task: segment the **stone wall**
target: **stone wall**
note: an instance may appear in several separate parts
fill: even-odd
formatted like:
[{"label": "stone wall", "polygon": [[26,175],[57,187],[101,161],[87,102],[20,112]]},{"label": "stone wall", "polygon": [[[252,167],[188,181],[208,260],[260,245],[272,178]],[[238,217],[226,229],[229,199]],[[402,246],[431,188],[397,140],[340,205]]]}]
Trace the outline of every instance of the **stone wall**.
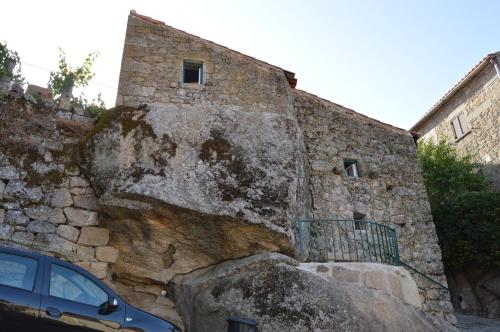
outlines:
[{"label": "stone wall", "polygon": [[299,269],[311,272],[331,282],[346,282],[352,284],[357,287],[376,290],[390,296],[396,297],[406,304],[411,305],[421,309],[422,305],[417,285],[408,271],[402,267],[393,266],[384,264],[372,263],[350,263],[326,262],[324,263],[302,263],[298,265]]},{"label": "stone wall", "polygon": [[[474,161],[478,162],[490,180],[493,190],[500,190],[500,88],[500,78],[497,74],[492,64],[488,64],[485,68],[474,77],[461,89],[438,109],[435,114],[418,127],[417,131],[423,135],[422,139],[426,140],[431,138],[435,140],[445,139],[456,147],[459,153],[472,156]],[[455,141],[454,137],[451,120],[459,114],[463,114],[471,132]]]},{"label": "stone wall", "polygon": [[[408,132],[381,123],[301,91],[292,90],[283,70],[136,14],[129,16],[117,101],[119,107],[106,111],[95,125],[79,118],[78,112],[60,113],[48,107],[39,107],[26,100],[13,98],[0,109],[0,219],[0,235],[2,243],[33,248],[77,263],[102,278],[134,305],[181,324],[173,302],[176,298],[167,287],[177,277],[220,265],[227,261],[271,251],[294,255],[296,219],[302,218],[353,217],[354,213],[397,228],[402,258],[445,284],[440,253],[412,138]],[[423,309],[452,320],[448,299],[435,287],[417,276]],[[203,62],[204,84],[182,84],[182,66],[185,59]],[[359,160],[361,177],[351,179],[344,174],[343,158]],[[355,289],[355,308],[371,312],[365,306],[372,298]],[[275,271],[288,286],[291,275],[304,273],[284,267]],[[332,289],[323,300],[334,305]],[[302,290],[314,288],[313,284],[302,283]],[[293,289],[286,289],[294,297]]]},{"label": "stone wall", "polygon": [[[231,106],[234,110],[283,113],[291,111],[291,92],[283,70],[240,53],[150,19],[145,19],[133,14],[129,16],[123,54],[117,100],[117,105],[137,106],[143,104],[164,106],[171,105]],[[182,83],[184,59],[203,63],[203,84]]]},{"label": "stone wall", "polygon": [[9,96],[5,103],[0,103],[0,244],[4,245],[31,249],[75,263],[102,279],[128,301],[140,308],[169,319],[182,327],[182,322],[175,310],[174,305],[164,294],[165,287],[151,282],[146,278],[133,280],[124,279],[117,275],[115,266],[118,261],[123,261],[117,245],[116,235],[109,231],[115,228],[104,222],[107,220],[98,202],[95,191],[85,174],[81,174],[78,162],[78,141],[93,127],[93,120],[86,116],[82,110],[67,112],[59,111],[43,103],[38,103],[28,95]]},{"label": "stone wall", "polygon": [[[302,91],[294,90],[296,115],[305,140],[310,176],[309,180],[312,205],[311,213],[314,219],[343,218],[352,219],[356,213],[366,219],[385,224],[397,230],[401,259],[446,285],[440,249],[420,168],[412,136],[406,131],[381,123],[338,105]],[[415,274],[422,296],[423,307],[427,310],[438,312],[451,313],[451,306],[448,295],[437,286]],[[344,159],[357,160],[359,167],[360,177],[348,177],[344,169]]]}]

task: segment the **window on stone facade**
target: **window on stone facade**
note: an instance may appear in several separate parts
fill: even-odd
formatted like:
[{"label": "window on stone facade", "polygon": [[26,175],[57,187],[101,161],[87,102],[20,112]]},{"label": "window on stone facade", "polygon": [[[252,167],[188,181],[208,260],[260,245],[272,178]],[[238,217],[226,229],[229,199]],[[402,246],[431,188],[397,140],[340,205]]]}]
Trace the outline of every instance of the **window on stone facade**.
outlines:
[{"label": "window on stone facade", "polygon": [[460,114],[456,116],[456,117],[452,119],[451,124],[454,134],[455,139],[459,139],[468,133],[470,130],[468,127],[467,123],[463,114]]},{"label": "window on stone facade", "polygon": [[346,175],[350,177],[359,177],[359,173],[358,162],[355,160],[349,159],[345,159],[344,162],[344,168],[346,172]]},{"label": "window on stone facade", "polygon": [[183,68],[183,83],[195,83],[202,84],[203,82],[203,63],[197,62],[188,61],[184,61]]}]

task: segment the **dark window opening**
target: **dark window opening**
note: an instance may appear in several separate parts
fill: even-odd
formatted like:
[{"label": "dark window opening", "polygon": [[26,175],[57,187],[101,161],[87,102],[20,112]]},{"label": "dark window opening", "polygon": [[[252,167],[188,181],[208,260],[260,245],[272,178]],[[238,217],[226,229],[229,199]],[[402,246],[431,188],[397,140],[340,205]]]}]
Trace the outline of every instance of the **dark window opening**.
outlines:
[{"label": "dark window opening", "polygon": [[360,213],[354,212],[353,217],[355,230],[361,230],[365,229],[363,219],[364,221],[365,215]]},{"label": "dark window opening", "polygon": [[203,78],[203,65],[202,63],[198,63],[185,61],[183,67],[183,83],[195,83],[202,84]]},{"label": "dark window opening", "polygon": [[344,161],[344,168],[346,172],[346,175],[350,177],[359,177],[359,172],[358,163],[356,160],[346,159]]}]

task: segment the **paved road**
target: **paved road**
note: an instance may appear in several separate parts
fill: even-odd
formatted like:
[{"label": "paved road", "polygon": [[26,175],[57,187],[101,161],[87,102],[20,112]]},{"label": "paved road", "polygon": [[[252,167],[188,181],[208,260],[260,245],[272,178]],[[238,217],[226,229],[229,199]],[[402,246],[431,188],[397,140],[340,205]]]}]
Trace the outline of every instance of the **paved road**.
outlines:
[{"label": "paved road", "polygon": [[479,317],[478,316],[466,315],[455,313],[455,315],[458,321],[457,327],[458,327],[460,331],[467,332],[500,332],[500,320],[496,320]]}]

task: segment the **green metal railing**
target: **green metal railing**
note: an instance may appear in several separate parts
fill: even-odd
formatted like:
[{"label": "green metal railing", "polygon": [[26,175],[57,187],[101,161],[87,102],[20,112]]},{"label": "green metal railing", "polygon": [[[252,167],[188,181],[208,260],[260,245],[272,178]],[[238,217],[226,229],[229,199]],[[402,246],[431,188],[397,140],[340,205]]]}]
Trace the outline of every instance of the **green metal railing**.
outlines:
[{"label": "green metal railing", "polygon": [[399,265],[399,254],[397,240],[396,231],[388,226],[371,221],[359,220],[335,219],[329,219],[325,220],[299,220],[297,223],[297,241],[301,261],[312,261],[319,262],[332,260],[335,261],[342,261],[375,262],[394,265]]},{"label": "green metal railing", "polygon": [[405,267],[442,288],[448,291],[447,287],[400,259],[396,231],[389,226],[371,221],[340,219],[328,219],[324,220],[298,220],[297,225],[297,244],[301,262],[324,262],[328,261],[347,262],[373,262]]}]

